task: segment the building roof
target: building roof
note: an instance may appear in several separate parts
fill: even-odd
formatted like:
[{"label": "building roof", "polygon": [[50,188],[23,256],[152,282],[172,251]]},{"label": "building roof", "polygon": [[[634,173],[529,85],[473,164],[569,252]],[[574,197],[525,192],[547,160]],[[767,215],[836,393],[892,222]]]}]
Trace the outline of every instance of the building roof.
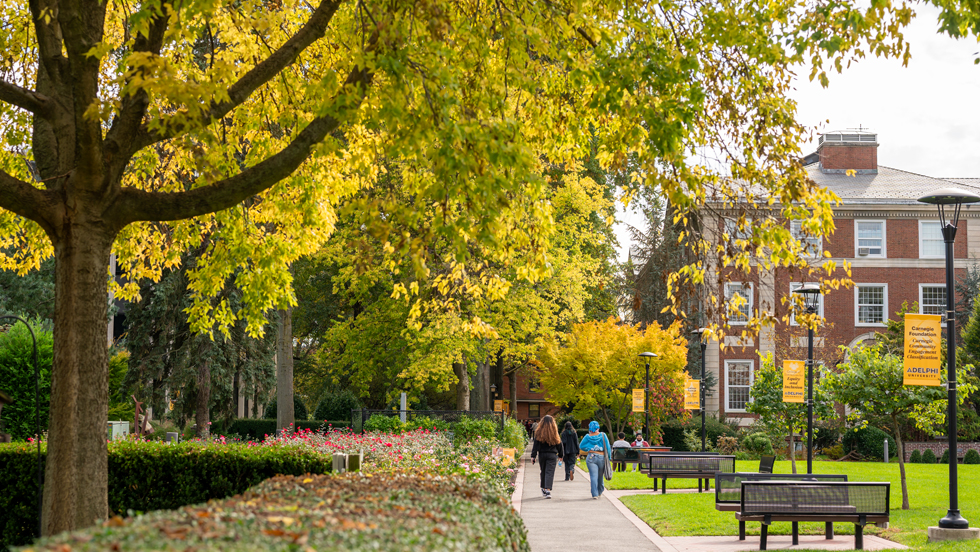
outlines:
[{"label": "building roof", "polygon": [[858,174],[854,176],[843,174],[826,174],[820,170],[816,162],[805,167],[811,179],[819,185],[833,191],[846,203],[863,203],[872,200],[890,199],[900,202],[915,202],[920,197],[941,188],[958,187],[980,194],[980,178],[963,178],[947,179],[930,177],[879,165],[876,174]]}]

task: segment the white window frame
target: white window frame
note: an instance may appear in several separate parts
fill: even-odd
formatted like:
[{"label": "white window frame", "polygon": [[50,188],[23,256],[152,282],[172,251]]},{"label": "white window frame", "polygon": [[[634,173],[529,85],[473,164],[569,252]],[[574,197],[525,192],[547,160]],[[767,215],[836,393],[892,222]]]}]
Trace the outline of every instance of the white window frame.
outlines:
[{"label": "white window frame", "polygon": [[862,258],[858,253],[860,239],[859,236],[859,223],[880,223],[882,228],[882,241],[881,254],[877,255],[872,254],[862,257],[864,258],[887,258],[887,227],[886,220],[882,219],[855,219],[854,224],[854,259]]},{"label": "white window frame", "polygon": [[805,253],[807,258],[821,258],[823,254],[823,240],[822,236],[812,236],[804,234],[801,220],[791,220],[790,231],[794,238],[804,244]]},{"label": "white window frame", "polygon": [[[928,259],[941,259],[945,257],[945,246],[941,231],[942,225],[941,221],[937,220],[919,220],[919,227],[918,237],[919,249],[919,258]],[[926,225],[934,225],[938,226],[939,236],[938,240],[940,244],[940,253],[933,255],[926,255],[924,252],[924,242],[926,234],[924,227]],[[934,240],[931,237],[930,241]]]},{"label": "white window frame", "polygon": [[[729,325],[734,326],[743,326],[748,324],[748,320],[752,318],[754,305],[754,286],[752,282],[726,282],[724,286],[725,298],[725,304],[726,308],[725,313]],[[729,303],[732,297],[729,293],[729,286],[738,285],[744,290],[748,291],[746,310],[747,314],[745,321],[734,321],[727,317],[730,317]]]},{"label": "white window frame", "polygon": [[752,237],[752,217],[746,217],[743,229],[738,229],[738,217],[724,217],[724,232],[728,234],[730,240],[739,240],[750,241]]},{"label": "white window frame", "polygon": [[[924,312],[924,288],[928,287],[935,288],[941,288],[945,289],[946,287],[945,283],[919,283],[919,314],[936,314],[934,313],[928,313]],[[944,302],[941,306],[941,311],[940,315],[942,316],[941,323],[945,328],[946,319],[946,303]]]},{"label": "white window frame", "polygon": [[[857,283],[854,288],[854,319],[856,327],[885,327],[888,319],[889,321],[889,307],[888,284],[884,283]],[[860,289],[866,287],[879,287],[883,288],[883,299],[882,322],[878,323],[860,322],[859,311],[860,307],[859,302],[859,295]]]},{"label": "white window frame", "polygon": [[[754,381],[754,361],[750,359],[734,359],[730,360],[725,360],[725,372],[724,376],[725,388],[725,412],[747,412],[746,408],[740,409],[736,409],[730,408],[730,391],[732,386],[729,383],[729,375],[730,365],[735,364],[748,364],[749,370],[749,379],[748,388],[750,389]],[[751,393],[746,404],[752,401]],[[736,386],[740,388],[745,386]]]},{"label": "white window frame", "polygon": [[[795,295],[792,291],[804,285],[809,284],[819,285],[819,282],[790,282],[790,287],[789,289],[790,293],[789,297],[792,299]],[[825,298],[824,294],[820,294],[819,296],[816,314],[822,318],[824,317],[824,300]],[[799,324],[796,320],[796,316],[794,315],[790,321],[791,326],[799,326]]]}]

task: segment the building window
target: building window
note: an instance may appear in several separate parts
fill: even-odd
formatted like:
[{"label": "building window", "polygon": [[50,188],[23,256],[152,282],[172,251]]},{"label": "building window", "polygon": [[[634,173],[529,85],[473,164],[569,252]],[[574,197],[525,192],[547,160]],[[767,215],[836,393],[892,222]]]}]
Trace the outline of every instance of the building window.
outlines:
[{"label": "building window", "polygon": [[744,240],[749,241],[752,237],[752,220],[750,217],[746,217],[744,223],[740,229],[738,219],[734,218],[725,218],[724,223],[725,231],[731,240]]},{"label": "building window", "polygon": [[530,376],[527,380],[527,388],[528,392],[535,393],[540,393],[540,379],[536,376]]},{"label": "building window", "polygon": [[528,405],[528,418],[536,418],[540,417],[540,404],[532,403]]},{"label": "building window", "polygon": [[944,258],[945,252],[944,242],[941,230],[941,225],[939,221],[919,221],[919,254],[920,258]]},{"label": "building window", "polygon": [[[817,282],[790,282],[790,299],[793,300],[795,294],[792,292],[805,284],[820,284]],[[824,315],[824,295],[820,294],[818,298],[817,309],[816,314],[822,318]],[[802,302],[798,304],[796,314],[805,314],[805,310],[802,305],[804,304]],[[799,325],[795,315],[791,321],[791,325],[795,326]]]},{"label": "building window", "polygon": [[805,255],[810,258],[818,258],[822,256],[822,248],[823,242],[822,237],[810,235],[804,232],[802,225],[802,221],[794,220],[791,223],[791,232],[794,238],[800,241],[804,248]]},{"label": "building window", "polygon": [[919,289],[919,298],[920,314],[940,315],[943,325],[946,321],[946,289],[945,285],[939,284],[920,284]]},{"label": "building window", "polygon": [[728,322],[732,325],[746,325],[749,319],[752,311],[753,296],[751,283],[733,282],[725,283],[725,294],[727,306]]},{"label": "building window", "polygon": [[726,412],[744,412],[750,399],[749,391],[753,380],[753,362],[748,360],[733,360],[725,362],[726,382]]},{"label": "building window", "polygon": [[861,284],[856,286],[856,325],[860,326],[867,325],[873,325],[878,326],[883,325],[886,319],[887,297],[887,286],[884,284]]},{"label": "building window", "polygon": [[885,221],[879,221],[855,220],[856,248],[856,257],[880,257],[882,258],[886,256],[885,240]]}]

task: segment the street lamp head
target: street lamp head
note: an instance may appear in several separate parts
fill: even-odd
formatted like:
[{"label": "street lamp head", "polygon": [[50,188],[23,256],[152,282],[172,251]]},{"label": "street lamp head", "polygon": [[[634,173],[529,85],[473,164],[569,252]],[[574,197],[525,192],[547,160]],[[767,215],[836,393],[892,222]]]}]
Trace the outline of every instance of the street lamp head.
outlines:
[{"label": "street lamp head", "polygon": [[699,335],[699,336],[709,331],[709,329],[705,327],[701,327],[691,331],[692,334]]},{"label": "street lamp head", "polygon": [[651,352],[643,352],[638,354],[641,357],[653,358],[657,358],[660,356],[656,354]]},{"label": "street lamp head", "polygon": [[490,387],[491,393],[495,393],[497,388],[495,384],[491,384]]},{"label": "street lamp head", "polygon": [[793,290],[793,293],[802,295],[804,299],[804,306],[808,312],[815,312],[819,303],[819,298],[822,293],[821,285],[817,284],[810,283],[804,284]]},{"label": "street lamp head", "polygon": [[[956,227],[958,220],[961,205],[980,202],[980,196],[972,192],[957,188],[942,188],[918,199],[919,202],[937,205],[939,211],[940,221],[943,228],[949,226]],[[951,218],[947,220],[945,210],[946,205],[954,206],[954,209]]]}]

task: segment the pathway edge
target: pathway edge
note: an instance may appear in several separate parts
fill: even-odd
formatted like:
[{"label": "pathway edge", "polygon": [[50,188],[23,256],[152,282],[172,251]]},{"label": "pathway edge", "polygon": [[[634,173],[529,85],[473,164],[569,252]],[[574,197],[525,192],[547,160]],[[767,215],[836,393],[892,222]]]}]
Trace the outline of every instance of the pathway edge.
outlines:
[{"label": "pathway edge", "polygon": [[626,519],[630,521],[644,536],[663,552],[678,552],[676,548],[661,536],[620,501],[616,494],[607,491],[603,493],[608,499]]}]

